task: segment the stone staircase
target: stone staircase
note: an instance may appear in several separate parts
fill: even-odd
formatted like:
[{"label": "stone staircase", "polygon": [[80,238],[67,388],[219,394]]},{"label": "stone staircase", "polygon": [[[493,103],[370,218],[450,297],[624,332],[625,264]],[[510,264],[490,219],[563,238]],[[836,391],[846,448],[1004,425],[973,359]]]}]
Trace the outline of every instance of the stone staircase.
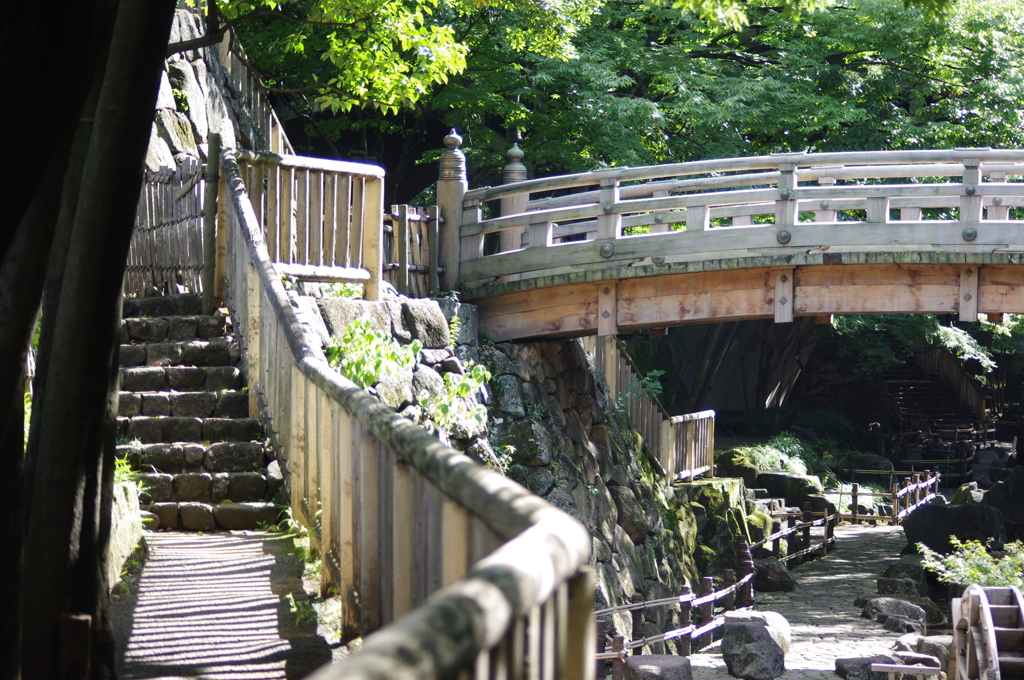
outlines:
[{"label": "stone staircase", "polygon": [[939,379],[926,376],[919,366],[909,364],[884,373],[883,379],[889,393],[898,407],[905,428],[927,425],[942,428],[969,428],[973,426],[973,416],[960,402],[955,392]]},{"label": "stone staircase", "polygon": [[283,480],[271,449],[264,441],[261,422],[250,416],[249,395],[229,317],[201,315],[201,299],[194,295],[171,295],[151,298],[125,298],[120,351],[120,394],[117,453],[139,471],[144,489],[139,499],[152,514],[149,528],[199,530],[263,528],[278,523],[278,510],[272,499],[281,500]]}]

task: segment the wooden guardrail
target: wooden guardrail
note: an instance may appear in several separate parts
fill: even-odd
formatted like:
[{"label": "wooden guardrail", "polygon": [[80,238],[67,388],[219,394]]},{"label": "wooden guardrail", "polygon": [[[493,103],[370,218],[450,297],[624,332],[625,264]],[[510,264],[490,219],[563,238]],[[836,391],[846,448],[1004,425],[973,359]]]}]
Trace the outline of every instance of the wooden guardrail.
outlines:
[{"label": "wooden guardrail", "polygon": [[627,413],[652,455],[648,458],[656,470],[669,484],[713,476],[714,428],[715,411],[711,410],[671,417],[656,396],[638,388],[642,375],[615,336],[588,336],[581,339],[586,351],[594,357],[595,365],[605,376],[610,397],[624,403]]},{"label": "wooden guardrail", "polygon": [[[780,512],[771,513],[773,520],[770,534],[766,535],[763,527],[753,527],[752,532],[754,541],[751,545],[754,557],[760,559],[771,555],[780,561],[788,563],[797,560],[799,564],[815,556],[824,556],[834,549],[836,540],[834,531],[835,525],[840,517],[838,513],[829,514],[826,509],[817,514],[812,512],[810,504],[806,503],[800,513]],[[812,536],[812,529],[821,528],[821,539],[816,542]],[[787,549],[784,554],[781,548],[784,539]],[[770,551],[766,546],[771,543]],[[821,516],[815,520],[816,514]]]},{"label": "wooden guardrail", "polygon": [[[714,578],[709,575],[701,579],[701,594],[694,595],[689,585],[683,586],[683,592],[677,596],[645,601],[641,595],[635,593],[629,604],[610,607],[594,612],[595,618],[621,612],[630,612],[632,620],[631,638],[627,641],[623,636],[608,636],[603,622],[597,622],[598,652],[595,657],[600,667],[605,660],[612,660],[613,680],[620,680],[623,676],[623,661],[627,655],[640,655],[644,646],[676,639],[680,639],[683,655],[687,656],[694,650],[710,644],[713,631],[725,624],[724,615],[716,616],[714,610],[720,601],[723,612],[755,606],[753,584],[754,571],[753,559],[746,539],[741,536],[736,539],[737,568],[724,571],[724,587],[716,591],[713,586]],[[643,636],[643,612],[647,608],[679,605],[678,627],[652,636]],[[693,624],[693,611],[695,607],[699,613],[701,626]],[[596,674],[603,677],[600,671]]]},{"label": "wooden guardrail", "polygon": [[[368,635],[359,654],[317,674],[316,678],[436,677],[520,677],[526,668],[536,678],[593,678],[593,571],[586,565],[591,546],[589,534],[579,522],[499,474],[485,469],[398,415],[333,370],[295,315],[267,247],[259,217],[287,215],[287,211],[257,211],[245,190],[244,175],[230,152],[224,154],[222,193],[229,306],[249,370],[250,390],[267,415],[271,440],[291,473],[292,513],[318,540],[328,587],[336,587],[343,601],[342,625],[345,636]],[[367,169],[360,174],[375,178],[377,169]]]},{"label": "wooden guardrail", "polygon": [[384,215],[384,250],[385,254],[384,275],[400,294],[421,298],[428,297],[432,291],[440,291],[438,261],[438,206],[421,207],[406,205],[393,205],[390,212]]},{"label": "wooden guardrail", "polygon": [[984,427],[987,420],[986,400],[979,384],[964,368],[959,359],[949,351],[942,348],[934,348],[927,350],[914,353],[915,359],[927,375],[936,376],[956,393],[961,404],[970,411],[977,423]]},{"label": "wooden guardrail", "polygon": [[[889,519],[891,525],[897,525],[914,510],[937,496],[941,476],[939,472],[926,471],[922,473],[914,472],[910,473],[891,471],[863,470],[851,470],[853,475],[883,475],[889,477],[890,492],[869,492],[861,491],[858,483],[854,482],[851,486],[851,501],[852,513],[840,515],[840,519],[853,521],[854,525],[862,520],[879,520],[879,516],[858,514],[859,499],[866,497],[885,498],[891,502],[892,514]],[[906,475],[900,483],[894,480],[900,475]],[[840,503],[842,499],[842,492],[840,492]]]},{"label": "wooden guardrail", "polygon": [[[528,278],[552,275],[552,271],[596,272],[640,262],[658,264],[772,253],[827,246],[831,249],[968,252],[1017,242],[1018,223],[1009,219],[1009,208],[1024,205],[1024,184],[1006,181],[1008,177],[1024,175],[1024,151],[983,149],[800,153],[613,169],[524,181],[470,190],[446,186],[442,214],[448,222],[443,236],[447,285],[477,289],[502,276]],[[486,257],[482,247],[484,236],[511,230],[522,232],[527,245]],[[485,218],[481,209],[490,200],[518,207],[516,212]],[[977,300],[960,303],[961,316],[972,319]],[[890,210],[899,210],[899,221],[891,221]]]},{"label": "wooden guardrail", "polygon": [[344,281],[362,283],[366,300],[379,300],[383,258],[383,169],[376,166],[340,161],[241,151],[237,158],[248,196],[260,225],[266,230],[265,241],[269,256],[278,272],[302,279],[321,281]]}]

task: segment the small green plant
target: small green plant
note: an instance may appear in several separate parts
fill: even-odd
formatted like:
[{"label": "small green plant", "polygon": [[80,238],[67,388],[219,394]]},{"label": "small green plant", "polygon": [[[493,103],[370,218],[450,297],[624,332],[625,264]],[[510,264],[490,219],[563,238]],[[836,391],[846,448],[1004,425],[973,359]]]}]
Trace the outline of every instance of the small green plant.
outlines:
[{"label": "small green plant", "polygon": [[615,407],[618,412],[623,413],[627,411],[629,404],[633,399],[643,396],[655,398],[662,393],[662,387],[660,379],[664,374],[664,370],[652,370],[645,376],[641,378],[633,376],[630,381],[626,391],[620,393],[616,396]]},{"label": "small green plant", "polygon": [[32,408],[32,396],[27,390],[24,394],[24,448],[27,450],[30,429]]},{"label": "small green plant", "polygon": [[175,101],[178,111],[185,112],[189,112],[189,105],[186,93],[184,90],[177,88],[172,88],[172,95]]},{"label": "small green plant", "polygon": [[920,543],[916,545],[923,558],[922,564],[927,569],[937,574],[940,581],[950,584],[963,585],[977,584],[983,586],[1011,586],[1024,587],[1024,545],[1019,541],[1007,544],[1002,552],[990,552],[978,541],[961,541],[952,536],[950,540],[955,552],[948,555],[942,555]]},{"label": "small green plant", "polygon": [[492,442],[492,448],[494,449],[498,463],[500,472],[507,475],[510,466],[516,452],[516,447],[511,444],[506,444],[494,445]]},{"label": "small green plant", "polygon": [[534,402],[528,402],[525,406],[526,417],[530,420],[538,422],[548,415],[548,411],[545,404]]},{"label": "small green plant", "polygon": [[407,345],[402,345],[386,334],[372,330],[369,319],[356,319],[351,322],[340,340],[332,338],[326,349],[329,364],[355,383],[364,389],[374,386],[385,376],[396,377],[415,368],[422,345],[421,341],[415,340]]},{"label": "small green plant", "polygon": [[301,625],[309,621],[316,621],[316,612],[313,606],[308,599],[296,599],[293,594],[289,593],[284,597],[289,606],[289,609],[294,616],[296,624]]},{"label": "small green plant", "polygon": [[467,372],[462,374],[448,373],[444,374],[445,392],[433,398],[421,397],[420,402],[426,406],[426,414],[439,429],[449,433],[460,427],[467,430],[487,422],[487,411],[485,406],[476,402],[475,397],[491,378],[491,373],[480,363],[471,366]]},{"label": "small green plant", "polygon": [[805,445],[800,439],[786,431],[771,438],[767,443],[748,447],[742,447],[742,451],[763,471],[776,470],[783,470],[805,475],[807,474],[806,460],[816,460],[817,456],[810,447]]},{"label": "small green plant", "polygon": [[326,284],[321,287],[323,295],[331,297],[354,298],[358,298],[362,297],[363,291],[363,287],[361,283],[345,282]]}]

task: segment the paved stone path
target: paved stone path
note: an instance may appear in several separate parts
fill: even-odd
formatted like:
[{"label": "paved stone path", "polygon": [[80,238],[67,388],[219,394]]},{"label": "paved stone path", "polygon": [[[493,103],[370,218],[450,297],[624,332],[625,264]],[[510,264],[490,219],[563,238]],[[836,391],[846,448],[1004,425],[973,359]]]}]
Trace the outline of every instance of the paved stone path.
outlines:
[{"label": "paved stone path", "polygon": [[[825,558],[806,563],[792,570],[800,588],[792,593],[756,593],[756,609],[780,612],[791,625],[792,643],[785,660],[784,680],[834,680],[835,659],[840,658],[861,657],[888,652],[899,635],[885,630],[880,623],[860,617],[860,611],[852,604],[859,593],[873,594],[877,592],[876,578],[888,563],[898,561],[900,551],[906,544],[902,528],[885,526],[841,525],[837,530],[837,549]],[[691,656],[694,680],[715,680],[729,678],[718,644]]]},{"label": "paved stone path", "polygon": [[147,533],[149,552],[133,601],[115,611],[115,622],[122,654],[121,678],[200,678],[270,680],[300,678],[331,659],[331,652],[324,640],[317,636],[311,614],[297,617],[287,597],[302,598],[302,564],[292,553],[291,539],[244,532],[233,532],[204,535],[185,533]]}]

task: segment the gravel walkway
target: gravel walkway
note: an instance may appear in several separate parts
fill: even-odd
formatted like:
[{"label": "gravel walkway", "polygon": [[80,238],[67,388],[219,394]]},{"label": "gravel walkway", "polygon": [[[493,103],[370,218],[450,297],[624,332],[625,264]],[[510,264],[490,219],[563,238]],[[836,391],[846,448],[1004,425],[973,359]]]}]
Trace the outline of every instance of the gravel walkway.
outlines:
[{"label": "gravel walkway", "polygon": [[[888,563],[898,561],[900,551],[906,544],[902,528],[885,526],[843,525],[837,528],[837,549],[827,557],[803,564],[792,571],[799,585],[794,593],[756,593],[756,610],[780,612],[790,623],[792,635],[791,651],[786,655],[784,680],[834,680],[835,659],[839,658],[860,657],[889,652],[898,635],[884,629],[881,624],[861,617],[853,602],[860,593],[872,594],[877,592],[876,579]],[[694,680],[730,679],[717,644],[690,657]]]},{"label": "gravel walkway", "polygon": [[[171,678],[202,678],[264,680],[286,680],[303,677],[332,658],[328,644],[316,634],[314,616],[294,613],[303,611],[302,563],[294,556],[291,538],[244,532],[201,534],[171,532],[146,534],[149,551],[134,597],[115,610],[115,623],[121,649],[121,677],[134,679]],[[298,608],[290,603],[288,595],[301,602]]]}]

